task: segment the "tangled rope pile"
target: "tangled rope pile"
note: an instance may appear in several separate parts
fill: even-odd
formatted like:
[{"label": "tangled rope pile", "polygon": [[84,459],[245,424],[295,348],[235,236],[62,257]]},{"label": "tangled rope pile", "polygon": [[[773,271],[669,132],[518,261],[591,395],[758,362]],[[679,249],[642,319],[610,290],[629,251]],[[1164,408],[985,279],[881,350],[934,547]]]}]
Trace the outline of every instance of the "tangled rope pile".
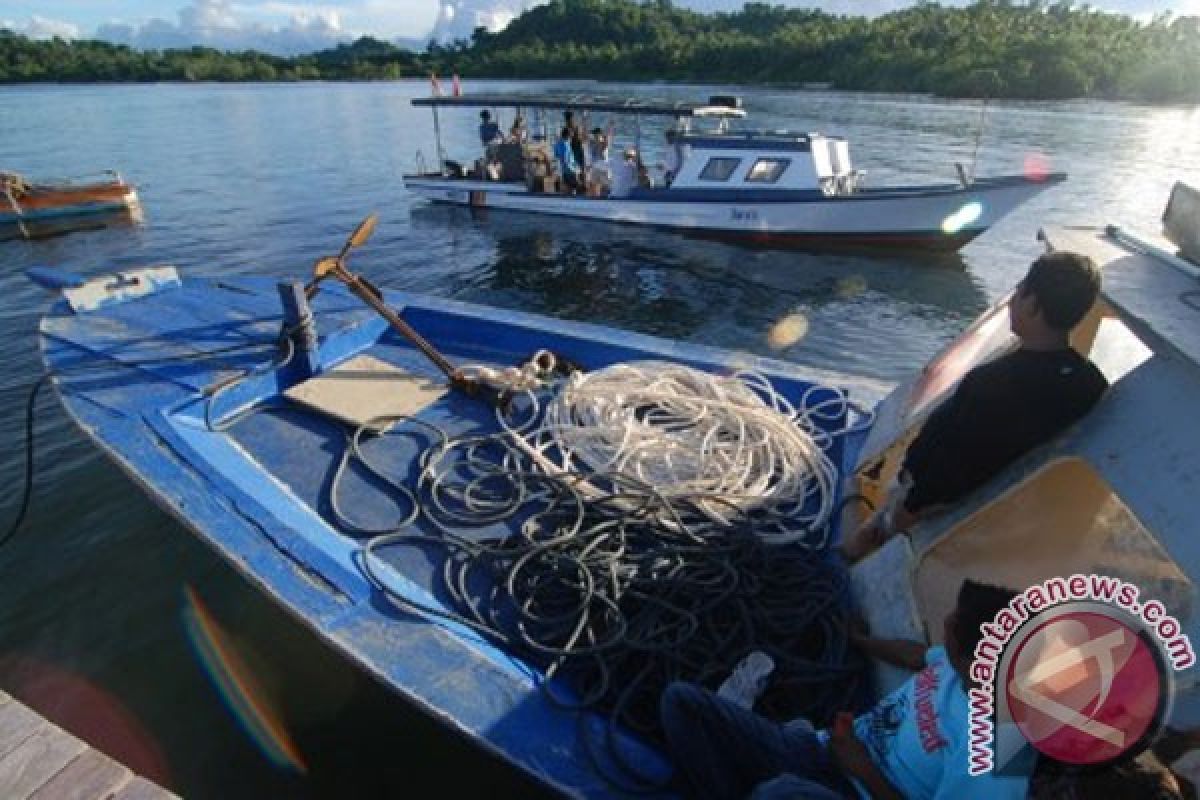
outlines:
[{"label": "tangled rope pile", "polygon": [[[802,414],[773,392],[763,401],[761,385],[658,363],[616,367],[569,379],[552,398],[530,389],[500,417],[504,430],[496,434],[452,437],[426,422],[405,416],[370,421],[352,435],[333,482],[331,502],[339,526],[369,536],[359,563],[368,579],[399,609],[468,626],[545,669],[547,696],[560,707],[608,711],[607,757],[593,761],[621,769],[609,779],[626,790],[651,789],[654,783],[622,759],[613,734],[623,728],[658,737],[657,699],[669,681],[686,679],[714,687],[752,649],[769,653],[778,665],[765,708],[782,716],[804,715],[820,722],[851,702],[860,667],[847,648],[845,571],[824,555],[834,474],[818,438],[790,435]],[[409,506],[385,531],[357,523],[338,503],[340,481],[352,463],[386,481]],[[441,556],[440,590],[449,595],[449,607],[419,602],[391,585],[383,566],[407,548]],[[396,436],[432,438],[418,459],[420,474],[415,489],[387,477],[371,453],[394,445]],[[779,527],[788,512],[805,516],[784,534],[760,536],[760,527]],[[420,517],[436,530],[424,533],[409,525]]]},{"label": "tangled rope pile", "polygon": [[[690,505],[723,526],[738,524],[749,512],[758,512],[757,534],[774,544],[812,542],[814,532],[824,530],[832,510],[837,470],[826,453],[831,437],[819,424],[821,417],[834,420],[847,412],[846,397],[819,386],[808,391],[797,407],[773,388],[767,377],[749,371],[722,376],[667,362],[650,361],[618,364],[589,373],[574,372],[558,384],[539,422],[515,426],[508,415],[500,414],[500,422],[548,474],[614,476],[652,488],[668,503]],[[537,396],[527,391],[531,413],[537,415]],[[817,392],[826,392],[826,400],[809,402]]]}]

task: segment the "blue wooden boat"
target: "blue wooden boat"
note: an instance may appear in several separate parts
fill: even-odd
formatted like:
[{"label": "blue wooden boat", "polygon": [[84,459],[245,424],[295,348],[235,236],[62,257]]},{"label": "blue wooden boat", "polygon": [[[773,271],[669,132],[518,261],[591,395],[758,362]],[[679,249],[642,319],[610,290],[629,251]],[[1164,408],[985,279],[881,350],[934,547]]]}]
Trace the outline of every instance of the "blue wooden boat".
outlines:
[{"label": "blue wooden boat", "polygon": [[[388,603],[363,569],[365,531],[386,530],[398,516],[395,504],[380,501],[379,486],[350,479],[330,497],[348,427],[323,415],[277,409],[284,393],[303,385],[310,374],[336,374],[336,367],[367,355],[432,385],[441,378],[435,366],[357,297],[335,284],[313,296],[311,308],[320,337],[316,348],[276,367],[282,312],[277,283],[265,278],[180,279],[173,268],[154,268],[88,280],[44,271],[34,277],[64,290],[40,326],[44,356],[66,408],[82,429],[152,498],[207,542],[247,578],[361,667],[434,716],[554,787],[582,796],[606,796],[615,790],[581,739],[579,715],[556,707],[543,696],[546,664],[516,655],[461,623],[405,612],[403,600],[453,610],[454,604],[437,587],[437,572],[419,552],[377,553],[376,568],[401,603]],[[880,386],[869,381],[802,370],[792,365],[583,324],[387,291],[382,298],[452,361],[504,368],[546,348],[589,370],[642,359],[681,363],[717,373],[753,367],[795,403],[819,383],[851,390],[856,399],[869,404],[880,396]],[[436,392],[415,415],[452,435],[496,430],[495,410],[475,396]],[[639,775],[664,777],[670,772],[655,747],[634,733],[617,731],[615,745]],[[865,429],[829,441],[828,454],[839,471],[847,465]],[[829,432],[840,431],[862,416],[844,403],[822,423]],[[415,451],[404,448],[381,458],[404,479]],[[601,716],[583,715],[602,740]],[[438,533],[419,519],[410,526],[429,534]]]},{"label": "blue wooden boat", "polygon": [[[614,774],[654,783],[670,773],[653,737],[551,701],[583,692],[560,675],[548,676],[549,661],[481,632],[456,601],[489,592],[497,577],[477,595],[464,577],[456,596],[443,581],[448,560],[424,547],[447,530],[397,500],[399,487],[418,485],[438,436],[468,437],[496,432],[503,413],[474,395],[453,389],[419,346],[362,301],[387,306],[449,361],[502,371],[545,349],[593,374],[630,361],[681,364],[713,375],[752,369],[795,407],[820,407],[813,433],[833,470],[832,511],[808,530],[836,537],[845,493],[877,498],[903,444],[968,368],[1002,350],[1010,341],[1000,327],[1007,298],[876,408],[887,389],[869,380],[583,324],[376,289],[365,282],[281,287],[266,278],[182,279],[169,267],[86,280],[45,272],[34,277],[63,291],[41,324],[41,345],[63,403],[78,425],[147,493],[330,645],[438,720],[552,786],[576,796],[608,796],[627,788]],[[852,590],[879,635],[940,638],[940,621],[963,575],[1027,585],[1063,570],[1118,573],[1160,598],[1195,638],[1194,583],[1200,564],[1191,523],[1192,503],[1173,478],[1200,473],[1197,427],[1169,429],[1168,405],[1200,382],[1195,328],[1179,324],[1191,312],[1186,302],[1150,303],[1149,297],[1186,298],[1192,278],[1098,236],[1056,231],[1048,233],[1051,247],[1091,248],[1115,278],[1073,343],[1099,363],[1115,386],[1090,417],[1013,465],[947,515],[930,519],[854,568]],[[371,382],[382,369],[409,410],[381,422],[377,408],[351,408],[370,391],[342,391],[325,413],[305,389],[342,368],[343,380]],[[470,535],[476,541],[511,541],[537,514],[484,520]],[[364,420],[357,430],[393,443],[346,467],[360,441],[347,439],[347,420]],[[772,552],[818,564],[827,541],[801,538]],[[1196,715],[1195,682],[1183,682],[1178,709]],[[318,262],[318,279],[344,272],[343,256]],[[1058,538],[1031,535],[1030,521],[1050,517]],[[811,496],[791,509],[800,517],[811,512]],[[315,339],[303,308],[308,297],[316,324]],[[895,683],[896,675],[879,670],[879,688]],[[286,337],[291,358],[278,355]]]}]

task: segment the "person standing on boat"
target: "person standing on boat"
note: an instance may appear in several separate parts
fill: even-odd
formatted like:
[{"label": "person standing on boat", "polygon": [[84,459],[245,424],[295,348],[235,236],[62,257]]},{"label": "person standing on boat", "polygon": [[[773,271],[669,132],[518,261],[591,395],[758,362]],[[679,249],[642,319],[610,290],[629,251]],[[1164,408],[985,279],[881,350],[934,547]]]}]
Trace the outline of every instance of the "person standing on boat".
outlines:
[{"label": "person standing on boat", "polygon": [[525,124],[524,118],[518,113],[514,118],[510,131],[509,137],[510,141],[519,144],[524,144],[528,138],[528,131]]},{"label": "person standing on boat", "polygon": [[930,416],[909,448],[888,505],[848,538],[840,549],[850,561],[857,560],[898,532],[906,531],[921,518],[938,512],[975,489],[1017,458],[1056,435],[1090,411],[1109,385],[1097,367],[1070,347],[1069,334],[1094,305],[1101,285],[1100,272],[1088,256],[1054,251],[1035,260],[1009,303],[1010,327],[1020,343],[1017,350],[969,371],[951,397]]},{"label": "person standing on boat", "polygon": [[572,111],[568,110],[564,112],[564,126],[570,133],[569,143],[574,159],[579,171],[578,176],[581,189],[583,184],[584,172],[588,163],[586,157],[586,142],[587,136],[585,130],[576,122]]},{"label": "person standing on boat", "polygon": [[620,161],[615,164],[612,169],[612,182],[609,196],[615,198],[626,197],[638,184],[637,163],[637,152],[632,148],[626,148]]},{"label": "person standing on boat", "polygon": [[481,123],[479,127],[479,134],[481,142],[485,149],[502,139],[501,131],[499,126],[496,122],[492,120],[490,112],[485,109],[480,112]]},{"label": "person standing on boat", "polygon": [[558,165],[561,178],[565,189],[571,192],[579,191],[581,184],[579,177],[580,169],[571,146],[571,129],[564,126],[559,137],[554,146],[554,155]]},{"label": "person standing on boat", "polygon": [[850,634],[852,643],[865,654],[917,673],[907,682],[857,718],[846,712],[837,715],[831,729],[818,731],[804,718],[779,724],[700,686],[679,682],[669,685],[660,699],[660,715],[668,751],[685,797],[717,800],[725,798],[832,800],[867,797],[877,800],[951,798],[990,800],[1025,800],[1035,759],[1028,749],[1002,775],[992,772],[973,777],[967,772],[970,741],[968,689],[974,650],[982,637],[981,628],[1012,601],[1014,591],[967,580],[960,587],[956,608],[944,621],[944,645],[930,648],[916,641],[875,639],[859,628]]},{"label": "person standing on boat", "polygon": [[613,171],[609,159],[609,148],[613,129],[611,123],[607,132],[596,126],[591,132],[588,142],[588,157],[587,182],[590,193],[600,196],[606,193],[613,184]]},{"label": "person standing on boat", "polygon": [[677,176],[683,162],[683,154],[678,139],[676,129],[670,128],[665,133],[667,147],[664,158],[664,185],[669,187]]}]

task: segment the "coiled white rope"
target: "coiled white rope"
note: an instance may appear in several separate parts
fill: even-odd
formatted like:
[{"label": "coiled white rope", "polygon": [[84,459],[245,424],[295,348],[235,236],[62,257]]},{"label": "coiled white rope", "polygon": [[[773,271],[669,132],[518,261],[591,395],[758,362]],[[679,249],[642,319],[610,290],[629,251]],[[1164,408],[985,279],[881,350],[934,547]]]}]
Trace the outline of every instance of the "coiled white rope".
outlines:
[{"label": "coiled white rope", "polygon": [[548,473],[619,477],[650,487],[667,502],[686,502],[720,524],[733,525],[750,513],[776,517],[776,526],[755,526],[764,540],[779,544],[812,540],[814,531],[825,527],[833,508],[837,470],[824,451],[831,436],[816,423],[820,416],[846,413],[846,397],[819,386],[830,398],[810,403],[816,396],[802,398],[799,409],[774,389],[766,377],[753,371],[718,376],[670,362],[647,361],[618,364],[589,373],[575,372],[558,383],[542,414],[538,415],[536,393],[526,392],[534,407],[524,425],[514,424],[509,413],[497,412],[501,423],[522,448]]}]

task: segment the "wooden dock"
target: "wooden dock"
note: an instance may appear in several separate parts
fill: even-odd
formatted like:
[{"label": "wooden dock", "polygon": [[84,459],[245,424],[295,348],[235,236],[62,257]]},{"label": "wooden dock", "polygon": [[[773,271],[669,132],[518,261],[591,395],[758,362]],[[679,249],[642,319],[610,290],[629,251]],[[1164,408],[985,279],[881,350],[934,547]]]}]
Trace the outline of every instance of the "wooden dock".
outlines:
[{"label": "wooden dock", "polygon": [[127,768],[42,717],[4,692],[0,691],[0,799],[9,800],[164,800],[176,796],[133,773]]}]

